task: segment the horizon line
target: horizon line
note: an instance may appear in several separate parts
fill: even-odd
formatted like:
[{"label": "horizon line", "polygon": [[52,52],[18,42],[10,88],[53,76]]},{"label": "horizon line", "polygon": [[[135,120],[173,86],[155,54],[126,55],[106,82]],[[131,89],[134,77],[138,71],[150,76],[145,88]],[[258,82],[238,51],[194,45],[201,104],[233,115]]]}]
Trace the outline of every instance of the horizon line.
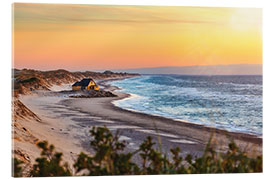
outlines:
[{"label": "horizon line", "polygon": [[178,66],[163,66],[147,67],[129,68],[112,68],[114,69],[108,68],[98,69],[80,70],[72,70],[68,68],[60,68],[50,69],[30,68],[26,67],[20,68],[16,67],[12,67],[12,69],[20,69],[18,70],[26,69],[33,70],[46,71],[61,70],[76,71],[102,71],[111,70],[109,71],[116,70],[129,70],[142,69],[146,69],[163,68],[181,67],[202,67],[211,66],[209,67],[218,66],[231,66],[248,65],[260,65],[262,66],[264,64],[218,64],[214,65],[196,65]]}]

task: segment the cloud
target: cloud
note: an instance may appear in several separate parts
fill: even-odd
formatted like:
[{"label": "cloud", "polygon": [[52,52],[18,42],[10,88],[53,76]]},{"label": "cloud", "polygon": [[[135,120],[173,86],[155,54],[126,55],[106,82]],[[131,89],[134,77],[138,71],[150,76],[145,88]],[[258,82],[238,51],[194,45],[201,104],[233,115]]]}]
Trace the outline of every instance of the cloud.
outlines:
[{"label": "cloud", "polygon": [[91,6],[87,5],[68,5],[30,4],[26,4],[16,3],[14,6],[14,15],[15,23],[25,23],[48,24],[69,24],[110,23],[150,24],[157,24],[190,23],[197,23],[201,24],[203,23],[212,24],[216,23],[215,21],[199,19],[200,20],[195,20],[191,18],[182,17],[174,13],[171,15],[175,18],[167,17],[168,9],[163,9],[155,10],[156,7],[149,6],[149,9],[144,9],[146,8],[136,6],[132,7],[120,6],[99,6],[95,5]]}]

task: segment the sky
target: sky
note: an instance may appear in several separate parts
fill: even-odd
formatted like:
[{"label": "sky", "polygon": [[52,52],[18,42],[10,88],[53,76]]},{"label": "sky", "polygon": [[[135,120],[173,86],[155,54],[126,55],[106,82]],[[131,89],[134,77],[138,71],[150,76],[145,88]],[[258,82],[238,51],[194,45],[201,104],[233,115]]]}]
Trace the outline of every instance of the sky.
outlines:
[{"label": "sky", "polygon": [[86,5],[44,4],[32,4],[14,3],[13,8],[13,67],[18,68],[28,68],[44,70],[53,69],[82,70],[117,69],[152,67],[175,66],[212,65],[245,64],[262,64],[262,10],[258,8],[193,7],[161,6],[134,6]]}]

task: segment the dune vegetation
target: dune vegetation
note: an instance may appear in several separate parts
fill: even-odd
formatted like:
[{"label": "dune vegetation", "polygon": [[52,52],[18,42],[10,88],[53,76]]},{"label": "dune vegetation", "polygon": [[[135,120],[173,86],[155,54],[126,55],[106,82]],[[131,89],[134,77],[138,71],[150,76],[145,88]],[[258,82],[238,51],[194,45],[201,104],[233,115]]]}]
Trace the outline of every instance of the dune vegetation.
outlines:
[{"label": "dune vegetation", "polygon": [[[79,154],[72,167],[68,164],[62,161],[63,153],[55,151],[55,147],[46,141],[39,142],[37,145],[42,150],[40,156],[36,159],[36,163],[28,171],[28,176],[36,177],[59,176],[78,176],[85,175],[89,176],[112,175],[142,175],[165,174],[188,174],[221,173],[255,173],[262,172],[262,155],[255,157],[248,157],[247,153],[240,150],[234,142],[231,142],[228,146],[228,151],[225,153],[218,153],[215,149],[210,140],[206,147],[202,157],[193,157],[190,153],[184,157],[180,156],[181,149],[178,147],[170,150],[170,154],[165,154],[154,147],[155,143],[150,136],[145,139],[138,149],[133,152],[123,153],[124,150],[127,144],[125,141],[120,141],[117,132],[114,136],[107,127],[93,127],[90,131],[91,136],[93,137],[89,144],[95,153],[90,155],[82,152]],[[22,176],[27,165],[15,158],[13,161],[13,176],[18,177]],[[134,163],[132,159],[135,154],[139,155],[140,159],[140,164]]]}]

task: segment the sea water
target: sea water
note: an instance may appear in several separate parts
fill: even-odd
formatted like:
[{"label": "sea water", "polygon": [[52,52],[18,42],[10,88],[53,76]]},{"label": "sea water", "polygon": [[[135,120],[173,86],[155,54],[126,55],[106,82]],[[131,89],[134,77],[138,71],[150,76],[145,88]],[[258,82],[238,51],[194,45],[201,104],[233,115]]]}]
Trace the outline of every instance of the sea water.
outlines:
[{"label": "sea water", "polygon": [[116,81],[112,81],[111,84],[120,87],[122,92],[130,93],[131,97],[113,102],[117,106],[126,109],[172,118],[172,120],[184,120],[193,123],[224,129],[231,131],[242,132],[254,134],[262,136],[262,76],[200,76],[166,75],[143,75],[137,77]]}]

